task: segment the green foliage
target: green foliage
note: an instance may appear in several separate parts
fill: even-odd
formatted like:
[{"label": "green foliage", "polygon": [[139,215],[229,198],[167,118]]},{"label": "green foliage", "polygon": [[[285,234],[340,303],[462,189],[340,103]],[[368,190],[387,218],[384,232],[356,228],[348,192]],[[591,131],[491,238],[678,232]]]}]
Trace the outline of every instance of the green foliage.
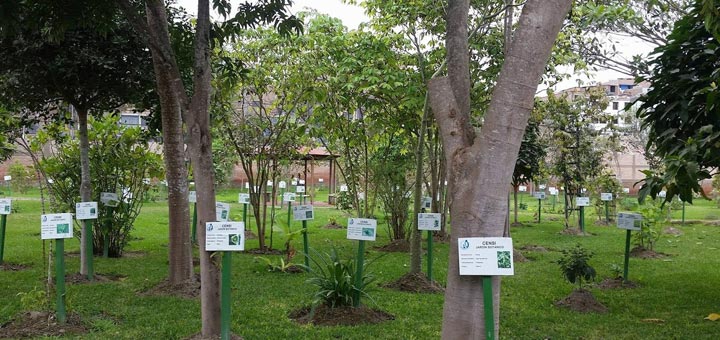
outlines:
[{"label": "green foliage", "polygon": [[45,311],[49,309],[49,299],[46,291],[42,289],[39,289],[35,286],[33,289],[27,292],[21,292],[16,295],[20,297],[20,302],[24,311]]},{"label": "green foliage", "polygon": [[667,214],[663,211],[664,202],[656,202],[645,202],[645,204],[641,205],[639,210],[643,217],[642,226],[640,231],[633,233],[633,241],[635,245],[641,248],[649,250],[654,250],[654,248],[661,235],[660,230],[668,220]]},{"label": "green foliage", "polygon": [[562,256],[557,262],[559,265],[563,275],[570,283],[577,284],[579,289],[582,289],[583,281],[593,281],[596,275],[596,271],[588,262],[593,255],[593,253],[585,249],[578,243],[574,248],[561,250]]},{"label": "green foliage", "polygon": [[523,138],[514,170],[511,183],[514,187],[522,184],[526,184],[534,180],[540,174],[541,166],[546,155],[547,141],[542,139],[539,130],[541,117],[534,113],[529,120]]},{"label": "green foliage", "polygon": [[8,174],[13,177],[10,183],[11,187],[13,191],[25,194],[33,185],[32,181],[36,178],[31,171],[32,167],[25,166],[20,163],[16,161],[8,167]]},{"label": "green foliage", "polygon": [[289,261],[286,262],[285,258],[281,257],[277,258],[277,262],[273,261],[273,260],[266,257],[255,257],[255,262],[262,261],[266,266],[268,271],[273,272],[280,272],[285,273],[289,271],[290,269],[295,267],[295,264]]},{"label": "green foliage", "polygon": [[598,217],[605,215],[605,202],[600,199],[601,193],[612,193],[614,199],[608,203],[610,219],[613,220],[616,213],[616,204],[621,196],[623,187],[614,173],[606,169],[597,176],[589,181],[587,189],[592,193],[591,195],[594,209]]},{"label": "green foliage", "polygon": [[350,197],[349,191],[340,191],[335,194],[336,200],[336,205],[339,209],[347,211],[353,209],[353,201],[351,195]]},{"label": "green foliage", "polygon": [[371,158],[370,166],[372,170],[374,186],[376,195],[380,200],[388,219],[389,234],[392,240],[399,240],[406,239],[410,219],[409,208],[411,197],[410,193],[414,182],[413,177],[414,160],[413,153],[404,152],[405,148],[409,141],[395,138],[390,140],[391,144],[380,148]]},{"label": "green foliage", "polygon": [[[118,193],[121,202],[114,210],[112,215],[107,215],[107,209],[100,203],[98,219],[93,221],[93,228],[98,231],[93,234],[94,253],[101,253],[106,230],[105,225],[109,218],[110,229],[107,233],[110,240],[109,257],[120,257],[129,240],[129,235],[150,186],[148,179],[164,177],[163,163],[160,155],[152,151],[144,139],[141,128],[127,128],[119,125],[119,117],[107,116],[101,119],[89,119],[88,135],[90,143],[89,154],[93,201],[100,202],[101,192]],[[35,152],[41,152],[43,146],[50,142],[56,143],[54,154],[49,155],[41,154],[39,165],[47,180],[50,191],[52,210],[59,212],[74,211],[76,202],[80,202],[79,192],[80,178],[78,140],[69,138],[70,131],[56,124],[52,124],[37,133],[32,146]]]},{"label": "green foliage", "polygon": [[627,210],[631,211],[637,209],[639,205],[637,199],[627,197],[620,199],[620,206],[623,210]]},{"label": "green foliage", "polygon": [[315,252],[316,256],[305,255],[310,257],[311,263],[310,267],[303,266],[308,272],[310,277],[306,282],[317,287],[313,297],[312,305],[317,306],[323,304],[331,308],[349,306],[353,306],[355,293],[359,293],[361,297],[365,297],[370,298],[367,289],[370,284],[375,281],[375,277],[366,270],[372,262],[364,262],[363,274],[360,286],[355,286],[356,276],[356,262],[352,259],[343,260],[338,253],[336,248],[332,247],[329,253],[322,254]]},{"label": "green foliage", "polygon": [[712,177],[709,169],[720,167],[720,128],[716,118],[720,113],[720,100],[718,88],[720,77],[720,42],[707,29],[702,11],[702,1],[696,1],[690,12],[677,22],[665,45],[654,50],[654,57],[643,71],[643,78],[654,84],[648,93],[638,99],[641,105],[637,113],[644,127],[649,130],[649,141],[646,147],[664,160],[665,172],[644,171],[646,177],[639,193],[641,201],[647,196],[654,198],[664,189],[667,193],[664,201],[669,202],[678,194],[683,201],[692,203],[693,192],[705,195],[698,181]]}]

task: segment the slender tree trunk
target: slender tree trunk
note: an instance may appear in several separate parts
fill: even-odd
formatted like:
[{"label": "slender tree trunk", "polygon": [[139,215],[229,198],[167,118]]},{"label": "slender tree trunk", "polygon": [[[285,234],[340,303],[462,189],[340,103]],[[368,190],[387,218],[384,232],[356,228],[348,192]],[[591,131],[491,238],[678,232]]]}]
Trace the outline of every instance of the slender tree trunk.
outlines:
[{"label": "slender tree trunk", "polygon": [[[80,190],[81,202],[89,202],[92,198],[92,189],[90,168],[89,159],[88,119],[88,110],[85,108],[75,107],[78,117],[78,131],[81,171],[81,177]],[[88,258],[94,255],[87,252],[86,241],[89,236],[91,225],[85,223],[81,223],[80,256],[80,275],[87,275],[89,270],[88,265]]]},{"label": "slender tree trunk", "polygon": [[418,215],[421,211],[422,195],[423,173],[425,138],[425,134],[430,114],[430,109],[428,104],[427,95],[426,96],[421,124],[418,134],[418,143],[416,149],[416,168],[414,190],[414,198],[413,213],[411,229],[411,240],[410,244],[411,252],[411,257],[410,274],[421,273],[421,265],[422,251],[421,242],[422,236],[420,230],[418,230]]},{"label": "slender tree trunk", "polygon": [[513,190],[514,216],[514,223],[518,223],[518,186],[513,186]]},{"label": "slender tree trunk", "polygon": [[[469,6],[468,0],[449,1],[447,20],[448,76],[429,81],[430,102],[442,135],[452,198],[450,212],[453,225],[443,317],[442,338],[447,339],[483,339],[485,335],[482,280],[480,276],[460,276],[458,262],[458,237],[496,237],[502,235],[507,212],[507,191],[528,118],[533,106],[535,91],[563,19],[570,7],[572,0],[529,0],[524,6],[519,23],[498,79],[480,134],[476,137],[469,122],[469,83],[465,77],[468,72],[467,21]],[[496,338],[499,333],[499,299],[500,281],[498,277],[492,278]]]}]

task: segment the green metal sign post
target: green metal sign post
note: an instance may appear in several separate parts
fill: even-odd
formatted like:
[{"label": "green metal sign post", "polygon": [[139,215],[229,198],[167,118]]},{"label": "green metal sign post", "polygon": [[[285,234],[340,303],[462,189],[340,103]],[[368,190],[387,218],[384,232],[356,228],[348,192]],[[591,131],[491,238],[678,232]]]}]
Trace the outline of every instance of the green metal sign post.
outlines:
[{"label": "green metal sign post", "polygon": [[[682,225],[686,224],[685,223],[685,216],[686,206],[685,201],[682,201]],[[1,256],[0,258],[0,263],[1,261]]]},{"label": "green metal sign post", "polygon": [[230,340],[231,302],[231,275],[232,259],[230,250],[223,252],[221,280],[221,340]]},{"label": "green metal sign post", "polygon": [[580,206],[579,209],[579,224],[581,232],[583,233],[585,232],[584,215],[584,206]]},{"label": "green metal sign post", "polygon": [[625,254],[624,257],[624,270],[623,279],[625,283],[629,282],[628,277],[630,248],[631,234],[631,230],[626,230]]},{"label": "green metal sign post", "polygon": [[609,224],[609,201],[604,201],[605,209],[606,224]]},{"label": "green metal sign post", "polygon": [[64,252],[64,239],[60,238],[61,239],[55,239],[56,261],[56,316],[59,324],[66,324],[65,290],[65,275]]},{"label": "green metal sign post", "polygon": [[106,217],[104,225],[103,246],[103,257],[108,259],[109,255],[110,235],[110,231],[111,227],[113,214],[114,210],[112,206],[106,206]]},{"label": "green metal sign post", "polygon": [[486,340],[495,340],[494,313],[493,299],[492,280],[492,276],[482,276],[483,286],[483,291],[484,313],[485,322]]},{"label": "green metal sign post", "polygon": [[197,244],[197,204],[195,201],[193,204],[193,214],[191,226],[191,240],[193,244]]},{"label": "green metal sign post", "polygon": [[354,291],[353,306],[358,308],[360,305],[360,300],[361,296],[360,289],[362,286],[362,281],[364,262],[365,240],[358,240],[358,250],[356,262],[356,268],[355,287],[358,288]]},{"label": "green metal sign post", "polygon": [[4,251],[5,239],[6,229],[7,215],[3,214],[4,215],[0,215],[0,264],[4,263],[3,262]]},{"label": "green metal sign post", "polygon": [[303,232],[302,230],[303,238],[303,248],[305,256],[304,257],[304,261],[306,270],[309,269],[310,264],[309,261],[309,255],[308,257],[309,251],[308,239],[307,228],[307,222],[306,220],[302,220],[302,226]]},{"label": "green metal sign post", "polygon": [[292,206],[292,201],[288,201],[288,205],[287,220],[288,231],[290,231],[291,227],[291,218],[292,210],[291,212]]},{"label": "green metal sign post", "polygon": [[83,224],[86,229],[85,247],[87,260],[87,279],[90,281],[94,281],[94,277],[93,244],[93,228],[91,220],[83,220]]},{"label": "green metal sign post", "polygon": [[434,281],[433,280],[433,231],[429,230],[427,232],[427,248],[428,246],[427,255],[427,277],[430,282]]},{"label": "green metal sign post", "polygon": [[538,223],[541,223],[541,219],[542,205],[542,199],[539,199],[538,197]]}]

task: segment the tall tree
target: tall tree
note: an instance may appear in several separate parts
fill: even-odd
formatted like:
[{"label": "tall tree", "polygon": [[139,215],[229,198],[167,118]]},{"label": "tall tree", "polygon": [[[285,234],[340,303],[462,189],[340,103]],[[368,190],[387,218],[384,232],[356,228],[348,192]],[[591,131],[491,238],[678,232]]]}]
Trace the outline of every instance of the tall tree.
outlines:
[{"label": "tall tree", "polygon": [[520,185],[529,183],[534,180],[540,174],[541,166],[546,155],[546,144],[540,137],[540,119],[538,114],[530,118],[524,134],[515,166],[513,172],[511,183],[513,191],[514,217],[514,223],[518,223],[518,190]]},{"label": "tall tree", "polygon": [[[148,0],[143,2],[146,20],[142,20],[135,3],[128,0],[117,0],[122,10],[129,19],[152,53],[156,79],[156,85],[161,105],[161,114],[176,122],[181,116],[187,130],[188,151],[192,165],[197,192],[198,222],[198,239],[200,251],[201,287],[201,313],[202,325],[201,336],[205,338],[220,336],[219,262],[212,252],[205,251],[205,223],[215,220],[215,191],[209,111],[212,73],[210,67],[212,49],[210,11],[210,0],[198,0],[193,49],[193,71],[192,82],[186,89],[171,42],[165,5],[162,0]],[[300,23],[286,13],[285,7],[292,3],[288,0],[262,0],[252,3],[243,3],[235,16],[214,28],[215,37],[225,38],[237,34],[238,30],[259,24],[271,24],[282,30],[300,29]],[[224,17],[228,16],[231,6],[227,0],[213,0],[213,7]],[[179,207],[184,211],[188,205],[186,194]],[[176,128],[172,132],[182,136],[181,128]],[[187,188],[173,188],[184,194]]]},{"label": "tall tree", "polygon": [[[139,100],[151,86],[150,61],[148,53],[143,49],[141,41],[136,38],[127,22],[116,16],[108,16],[103,28],[74,26],[54,30],[47,27],[37,27],[34,20],[29,18],[42,14],[44,9],[55,8],[53,4],[42,1],[21,4],[2,27],[0,46],[0,97],[11,106],[33,112],[46,112],[48,117],[63,112],[66,105],[70,105],[76,114],[80,152],[80,194],[82,202],[91,201],[92,191],[88,151],[89,147],[87,125],[88,114],[101,114],[114,110],[123,104]],[[80,274],[88,274],[88,258],[93,255],[87,253],[87,248],[82,246]],[[83,246],[89,234],[88,225],[84,223],[80,233]],[[79,9],[81,14],[88,15],[87,10]]]},{"label": "tall tree", "polygon": [[646,177],[639,193],[641,201],[648,195],[655,198],[660,191],[666,190],[665,202],[670,202],[676,194],[685,202],[692,202],[694,192],[705,195],[698,181],[711,178],[720,166],[720,127],[718,120],[720,113],[720,99],[718,88],[720,80],[720,29],[717,25],[719,19],[720,6],[716,0],[696,0],[689,14],[679,21],[668,38],[668,44],[657,48],[648,68],[643,73],[644,78],[654,84],[647,94],[638,99],[641,105],[637,113],[644,127],[649,130],[649,141],[646,147],[662,158],[665,166],[665,173],[645,172]]},{"label": "tall tree", "polygon": [[[450,213],[453,226],[443,318],[442,337],[448,339],[476,339],[485,337],[484,323],[478,321],[484,317],[482,283],[481,277],[459,276],[458,257],[458,237],[502,236],[507,210],[506,195],[527,121],[533,105],[535,93],[549,55],[564,18],[571,6],[571,0],[529,0],[524,6],[501,70],[480,132],[476,133],[470,122],[470,87],[467,22],[469,9],[469,0],[455,0],[448,3],[446,40],[448,76],[430,80],[430,102],[441,131],[452,193]],[[494,277],[493,281],[495,325],[498,325],[500,278]]]}]

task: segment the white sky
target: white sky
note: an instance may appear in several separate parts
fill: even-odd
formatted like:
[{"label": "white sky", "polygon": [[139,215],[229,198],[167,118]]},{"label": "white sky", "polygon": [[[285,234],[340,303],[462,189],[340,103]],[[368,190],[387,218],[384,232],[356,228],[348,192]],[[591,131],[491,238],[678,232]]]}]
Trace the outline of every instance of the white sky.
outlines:
[{"label": "white sky", "polygon": [[[312,8],[322,13],[341,19],[344,25],[351,29],[356,29],[361,22],[369,21],[361,7],[352,5],[345,4],[340,0],[295,0],[291,12],[296,13],[307,8]],[[562,82],[554,87],[557,89],[564,89],[578,85],[578,78],[585,84],[593,82],[602,82],[626,76],[614,71],[599,71],[594,73],[593,79],[589,79],[585,76],[577,76]],[[625,56],[629,57],[634,54],[650,52],[651,48],[645,46],[641,43],[634,42],[629,42],[624,44],[618,49],[627,51]],[[179,5],[186,8],[189,13],[196,13],[197,0],[178,0]],[[233,10],[235,10],[240,0],[230,0],[233,4]],[[569,73],[573,69],[568,69]]]}]

